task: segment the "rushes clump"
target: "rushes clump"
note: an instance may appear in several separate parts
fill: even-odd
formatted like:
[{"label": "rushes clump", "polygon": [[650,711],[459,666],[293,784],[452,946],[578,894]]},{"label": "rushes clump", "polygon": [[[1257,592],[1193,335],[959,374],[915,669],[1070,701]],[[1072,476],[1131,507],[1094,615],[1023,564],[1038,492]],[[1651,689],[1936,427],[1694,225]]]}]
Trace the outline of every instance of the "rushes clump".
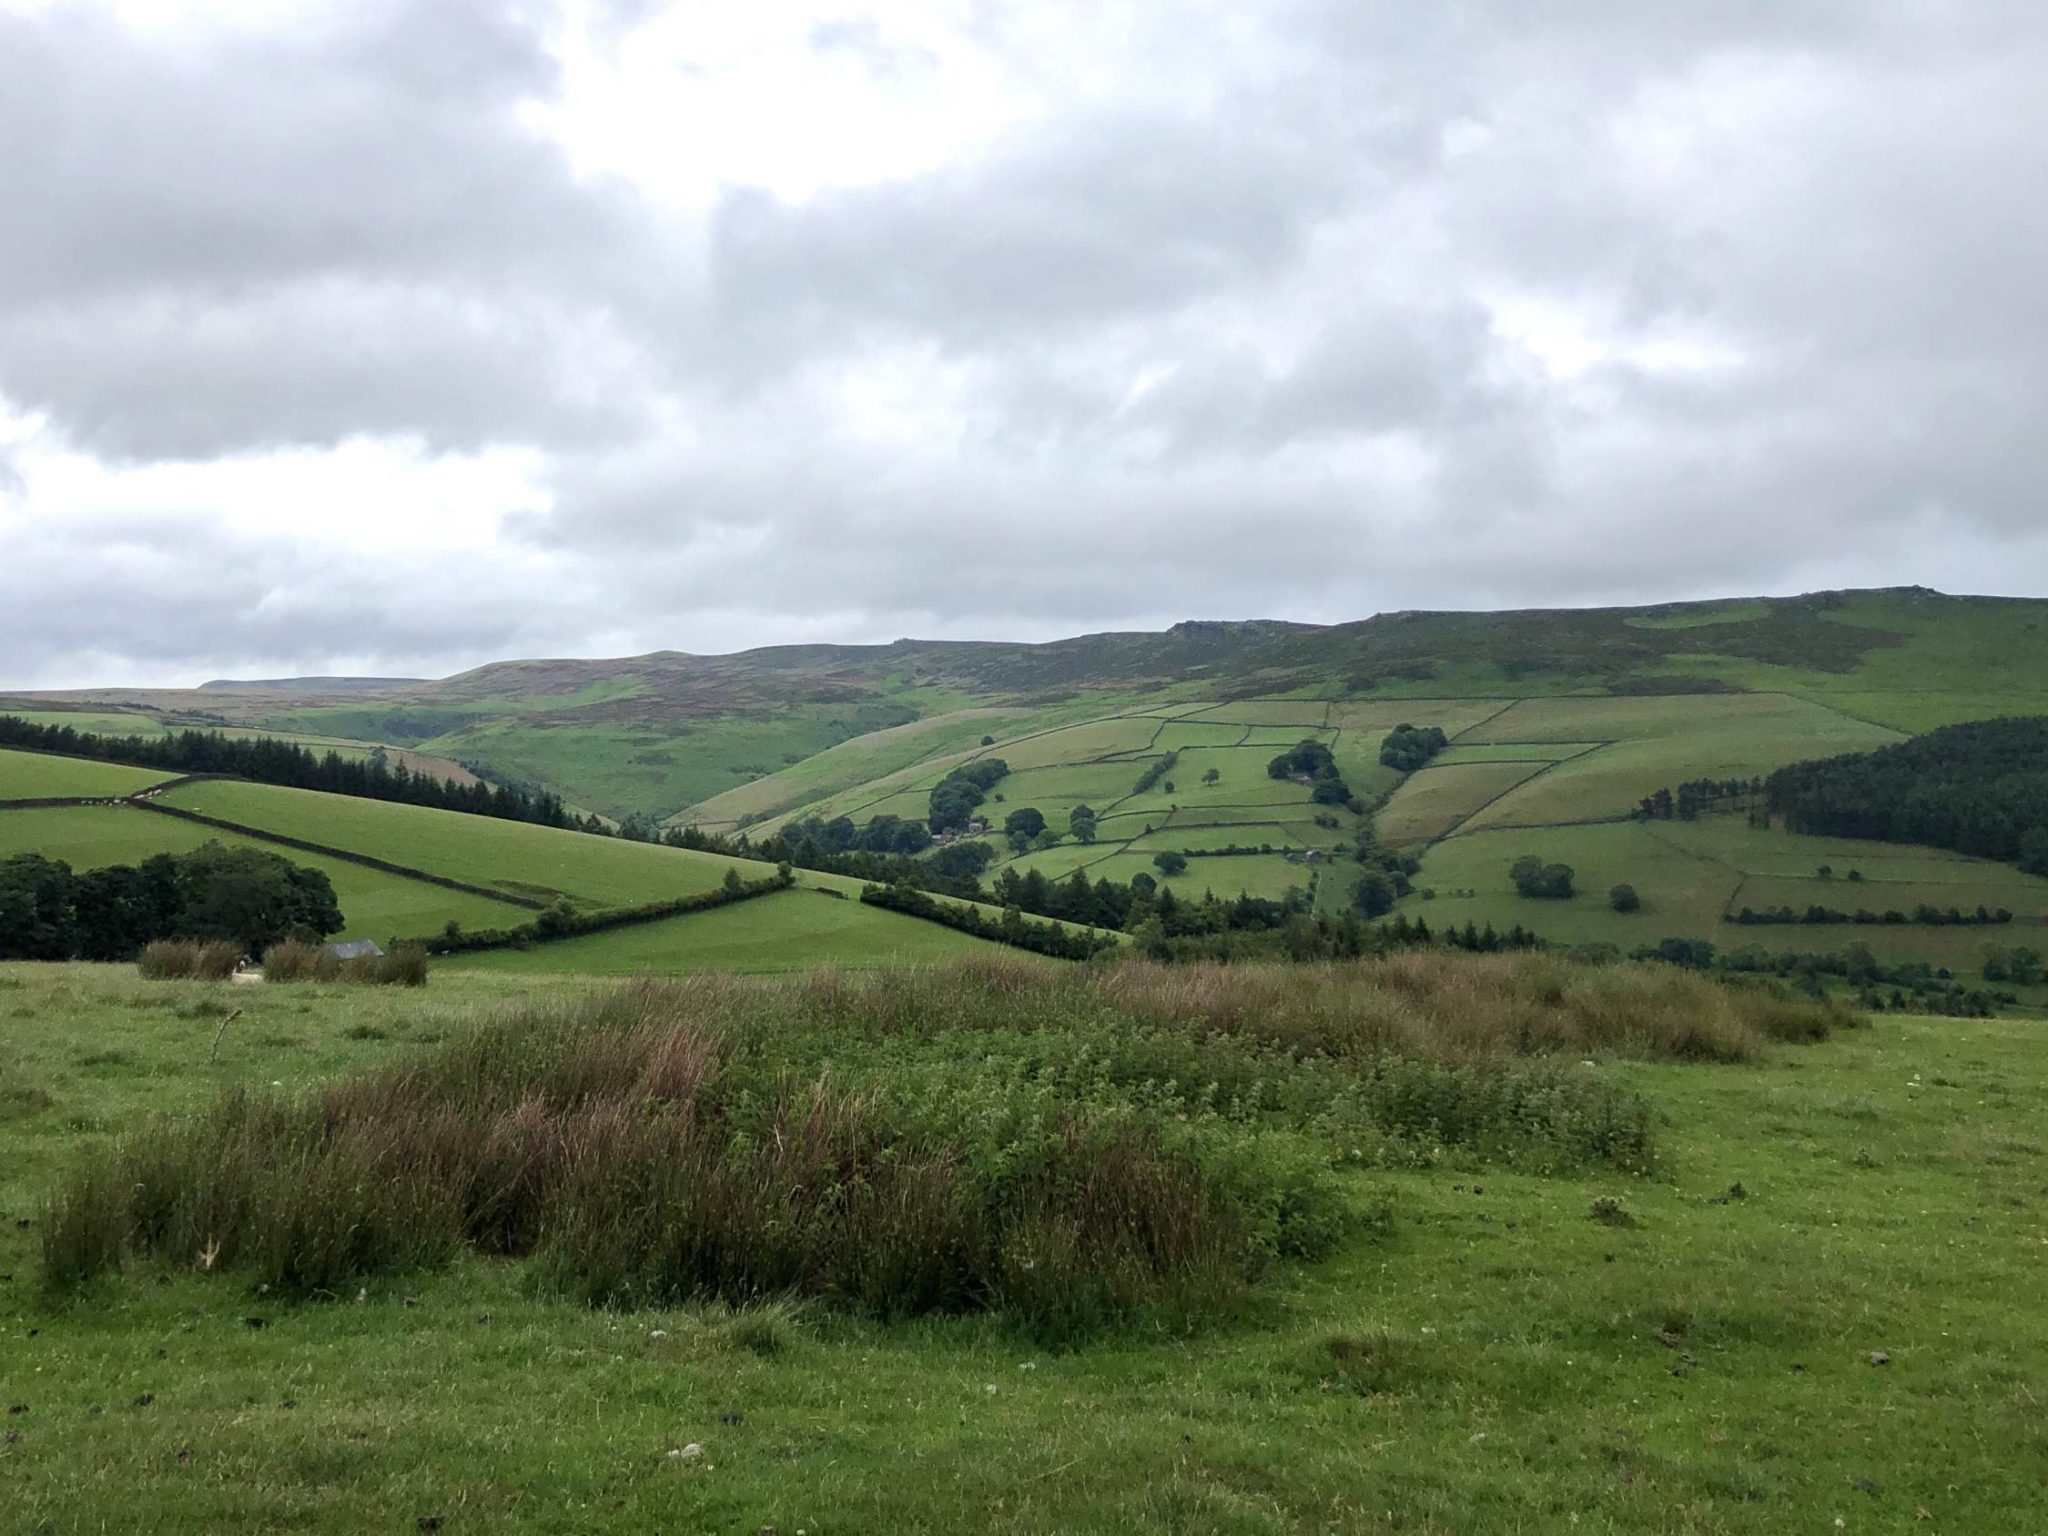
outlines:
[{"label": "rushes clump", "polygon": [[[1405,957],[1371,966],[1186,972],[1139,966],[1053,977],[1013,962],[776,980],[704,976],[509,1008],[432,1051],[298,1096],[233,1090],[200,1116],[158,1123],[74,1168],[49,1201],[41,1228],[46,1279],[77,1286],[136,1258],[245,1273],[288,1292],[337,1292],[364,1275],[438,1265],[463,1250],[528,1260],[534,1283],[602,1307],[801,1298],[879,1318],[990,1310],[1053,1342],[1144,1316],[1181,1324],[1226,1309],[1277,1260],[1317,1258],[1360,1227],[1387,1230],[1385,1200],[1343,1170],[1426,1165],[1450,1150],[1539,1172],[1595,1165],[1636,1172],[1654,1164],[1650,1112],[1641,1100],[1543,1052],[1560,1047],[1738,1059],[1769,1037],[1758,1013],[1706,983],[1671,992],[1652,976],[1611,988],[1615,967],[1582,974],[1542,958],[1413,964]],[[1698,1052],[1676,1014],[1690,1000],[1718,1048]]]},{"label": "rushes clump", "polygon": [[425,986],[429,960],[424,946],[416,943],[401,943],[385,954],[341,959],[325,946],[286,939],[272,945],[264,952],[262,968],[266,983],[315,982],[372,985]]},{"label": "rushes clump", "polygon": [[138,960],[138,969],[142,978],[160,980],[193,979],[214,981],[223,980],[234,973],[242,957],[241,947],[231,941],[156,940],[145,946]]}]

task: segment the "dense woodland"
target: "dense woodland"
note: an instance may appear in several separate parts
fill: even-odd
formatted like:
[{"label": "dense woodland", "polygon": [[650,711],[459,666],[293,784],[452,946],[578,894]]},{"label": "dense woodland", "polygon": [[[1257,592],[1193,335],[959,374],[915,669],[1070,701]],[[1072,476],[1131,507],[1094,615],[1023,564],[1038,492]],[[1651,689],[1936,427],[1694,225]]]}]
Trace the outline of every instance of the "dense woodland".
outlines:
[{"label": "dense woodland", "polygon": [[271,737],[231,737],[217,732],[181,731],[161,737],[110,737],[0,714],[0,747],[33,750],[187,774],[227,775],[264,783],[444,809],[563,828],[603,830],[601,823],[574,818],[553,793],[500,784],[459,785],[409,771],[402,762],[392,766],[379,752],[357,760],[330,751],[320,755],[295,743]]},{"label": "dense woodland", "polygon": [[1797,764],[1772,773],[1764,786],[1768,807],[1793,832],[1926,845],[2013,863],[2032,873],[2048,875],[2048,716],[1985,721],[1943,728],[1894,746]]},{"label": "dense woodland", "polygon": [[227,847],[211,842],[183,855],[159,854],[136,866],[116,865],[75,873],[67,863],[31,853],[0,860],[0,960],[129,960],[155,940],[172,938],[228,941],[256,954],[283,938],[316,941],[342,929],[344,922],[328,875],[259,849]]}]

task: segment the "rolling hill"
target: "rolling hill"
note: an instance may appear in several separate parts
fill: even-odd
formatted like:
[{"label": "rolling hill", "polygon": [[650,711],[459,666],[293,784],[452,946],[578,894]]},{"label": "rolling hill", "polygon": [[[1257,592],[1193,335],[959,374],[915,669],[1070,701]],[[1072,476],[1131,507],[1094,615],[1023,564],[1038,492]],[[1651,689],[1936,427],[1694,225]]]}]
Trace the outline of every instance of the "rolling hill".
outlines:
[{"label": "rolling hill", "polygon": [[[0,803],[0,840],[0,858],[36,852],[81,871],[190,851],[209,841],[264,849],[327,874],[346,922],[339,939],[433,938],[452,925],[471,932],[517,928],[554,903],[590,918],[716,892],[730,872],[754,882],[773,872],[759,862],[425,808],[228,780],[188,781],[155,792],[164,775],[53,755],[0,752]],[[861,881],[805,870],[792,889],[752,901],[520,949],[455,955],[440,963],[462,969],[666,973],[700,969],[783,970],[824,963],[858,967],[999,952],[995,943],[858,901]]]},{"label": "rolling hill", "polygon": [[[0,697],[0,705],[102,731],[203,726],[292,736],[319,749],[404,752],[413,769],[543,786],[610,817],[761,838],[804,818],[924,817],[932,786],[961,763],[997,756],[1010,768],[985,812],[1037,808],[1058,833],[1079,805],[1097,814],[1095,837],[1011,856],[989,871],[1127,880],[1165,853],[1185,856],[1187,870],[1159,877],[1181,895],[1310,892],[1322,913],[1346,908],[1358,867],[1345,858],[1366,817],[1311,801],[1309,786],[1266,776],[1266,759],[1301,739],[1325,744],[1385,844],[1422,861],[1406,910],[1440,920],[1527,924],[1569,938],[1701,933],[1761,892],[1791,901],[1781,865],[1850,867],[1868,856],[1783,834],[1719,825],[1710,838],[1625,821],[1641,797],[1685,779],[1755,777],[1796,761],[1884,745],[1940,724],[2048,710],[2048,601],[1954,596],[1904,588],[1614,609],[1391,613],[1345,625],[1190,621],[1160,633],[1108,633],[1043,644],[904,640],[881,646],[786,645],[715,657],[664,651],[629,659],[507,661],[433,682],[366,678],[288,679],[175,691],[105,689]],[[489,890],[567,895],[580,905],[633,899],[658,851],[621,843],[559,870],[532,829],[498,826],[443,840],[436,856]],[[354,808],[325,817],[251,786],[197,785],[173,792],[172,804],[230,810],[348,839]],[[1516,898],[1503,872],[1523,852],[1583,865],[1579,898],[1546,908]],[[1398,723],[1441,727],[1450,748],[1406,776],[1378,763],[1379,741]],[[1906,884],[1991,892],[2030,925],[2044,909],[2030,886],[1953,867]],[[1974,935],[1876,934],[1887,951],[1926,937],[1926,952],[1960,956]],[[1606,885],[1627,881],[1644,901],[1628,923],[1605,911]],[[1789,943],[1800,934],[1748,933],[1760,943]]]}]

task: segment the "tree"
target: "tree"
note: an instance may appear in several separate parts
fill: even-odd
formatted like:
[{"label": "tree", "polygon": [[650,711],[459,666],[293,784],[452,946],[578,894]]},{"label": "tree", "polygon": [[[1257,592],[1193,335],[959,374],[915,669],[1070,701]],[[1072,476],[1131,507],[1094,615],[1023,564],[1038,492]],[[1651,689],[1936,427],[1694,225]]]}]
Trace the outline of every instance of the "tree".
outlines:
[{"label": "tree", "polygon": [[1203,772],[1202,783],[1206,785],[1212,785],[1220,782],[1220,769],[1212,767]]},{"label": "tree", "polygon": [[994,745],[994,739],[992,735],[985,734],[980,740],[980,745],[985,747]]},{"label": "tree", "polygon": [[68,864],[29,852],[0,861],[0,959],[59,960],[69,958],[75,951],[77,937],[72,907],[73,876]]},{"label": "tree", "polygon": [[1152,863],[1162,874],[1170,877],[1184,873],[1189,865],[1185,855],[1177,851],[1167,850],[1154,855]]},{"label": "tree", "polygon": [[316,942],[345,926],[328,876],[322,871],[294,865],[280,856],[255,848],[230,848],[211,841],[180,860],[177,880],[179,900],[176,937],[235,941],[254,954],[280,939],[294,937]]},{"label": "tree", "polygon": [[1021,807],[1010,812],[1005,820],[1004,834],[1015,852],[1023,852],[1046,827],[1044,815],[1036,807]]},{"label": "tree", "polygon": [[1631,884],[1621,883],[1612,887],[1609,893],[1610,906],[1616,913],[1634,913],[1641,909],[1641,900]]},{"label": "tree", "polygon": [[1090,845],[1095,841],[1097,833],[1097,815],[1086,803],[1074,807],[1069,816],[1069,833],[1079,842]]},{"label": "tree", "polygon": [[1510,877],[1519,894],[1528,898],[1553,899],[1569,899],[1574,893],[1575,870],[1562,863],[1546,863],[1536,856],[1524,855],[1511,866]]},{"label": "tree", "polygon": [[1355,890],[1353,904],[1358,913],[1368,918],[1377,918],[1393,910],[1397,898],[1393,879],[1382,869],[1367,869],[1361,873]]},{"label": "tree", "polygon": [[721,889],[727,897],[737,897],[743,893],[743,883],[737,868],[728,867],[721,883]]}]

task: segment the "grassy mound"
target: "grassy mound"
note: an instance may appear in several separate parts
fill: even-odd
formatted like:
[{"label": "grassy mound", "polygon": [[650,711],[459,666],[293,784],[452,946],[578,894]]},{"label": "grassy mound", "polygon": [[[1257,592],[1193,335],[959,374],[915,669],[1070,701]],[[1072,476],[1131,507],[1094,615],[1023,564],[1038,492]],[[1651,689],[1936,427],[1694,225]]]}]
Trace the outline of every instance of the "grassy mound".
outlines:
[{"label": "grassy mound", "polygon": [[1660,970],[1579,970],[1540,958],[1410,958],[1325,970],[1167,970],[1135,965],[1058,975],[1006,961],[851,977],[828,971],[782,983],[713,977],[631,987],[508,1012],[408,1062],[297,1096],[232,1091],[199,1117],[158,1124],[73,1169],[41,1223],[46,1277],[63,1288],[145,1255],[181,1266],[240,1271],[281,1290],[339,1295],[363,1276],[437,1265],[463,1249],[527,1259],[544,1287],[604,1306],[801,1294],[875,1317],[990,1310],[1054,1339],[1145,1316],[1180,1322],[1230,1304],[1277,1259],[1322,1257],[1356,1224],[1385,1214],[1339,1175],[1342,1166],[1422,1166],[1450,1154],[1546,1172],[1589,1164],[1640,1172],[1653,1162],[1645,1103],[1576,1069],[1525,1059],[1553,1048],[1736,1060],[1768,1039],[1824,1035],[1832,1016]]}]

